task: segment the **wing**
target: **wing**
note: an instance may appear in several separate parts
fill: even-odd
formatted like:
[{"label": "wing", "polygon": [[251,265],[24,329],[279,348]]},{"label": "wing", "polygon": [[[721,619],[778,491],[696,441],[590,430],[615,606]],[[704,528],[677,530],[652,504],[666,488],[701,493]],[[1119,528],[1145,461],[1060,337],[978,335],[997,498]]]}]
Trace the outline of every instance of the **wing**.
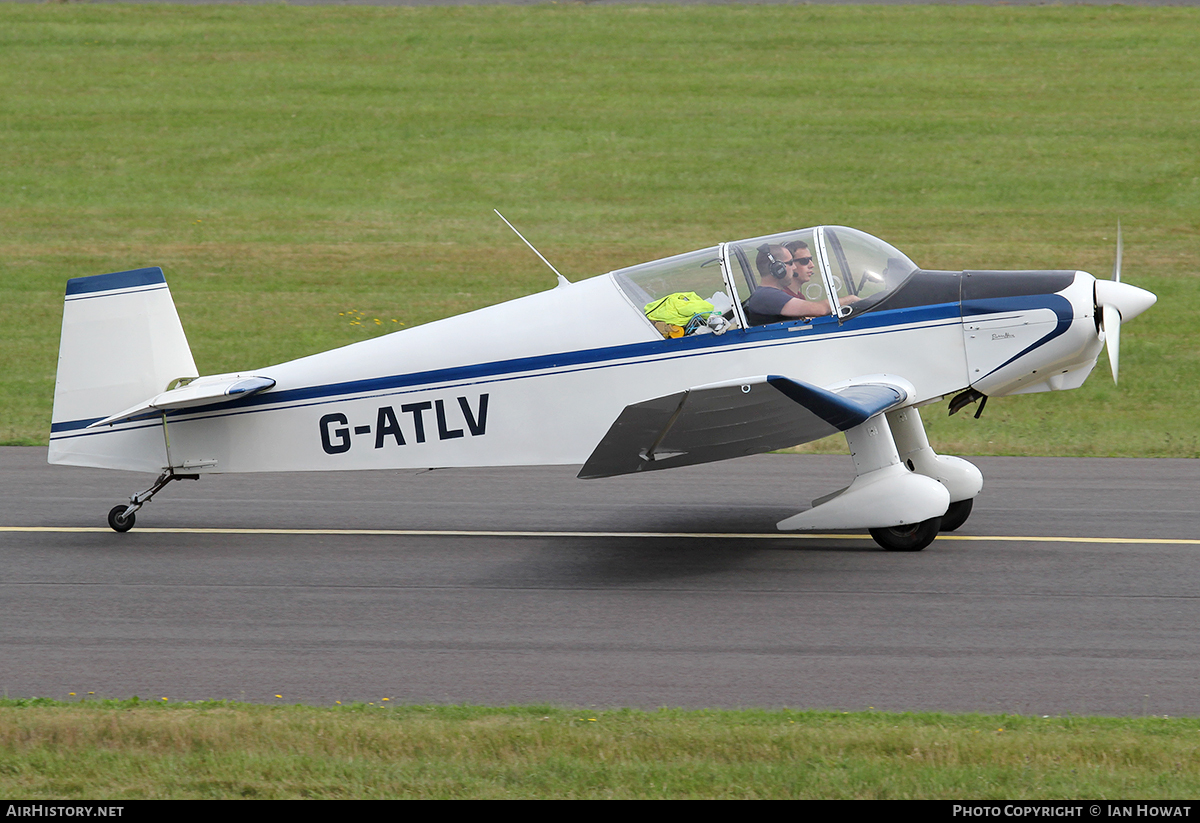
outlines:
[{"label": "wing", "polygon": [[766,375],[701,386],[627,406],[589,457],[577,477],[588,479],[698,464],[771,451],[812,441],[856,426],[875,415],[904,404],[914,394],[913,386],[903,379],[889,375],[863,377],[825,389],[779,376]]}]

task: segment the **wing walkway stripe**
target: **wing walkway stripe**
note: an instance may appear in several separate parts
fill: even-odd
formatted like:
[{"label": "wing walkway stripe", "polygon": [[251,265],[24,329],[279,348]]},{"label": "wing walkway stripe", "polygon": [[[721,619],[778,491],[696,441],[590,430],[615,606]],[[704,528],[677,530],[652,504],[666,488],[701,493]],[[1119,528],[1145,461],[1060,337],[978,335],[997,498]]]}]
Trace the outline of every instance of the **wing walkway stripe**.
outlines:
[{"label": "wing walkway stripe", "polygon": [[[443,537],[608,538],[704,538],[794,540],[870,540],[867,534],[793,533],[716,533],[648,532],[556,531],[341,529],[223,528],[138,528],[133,533],[172,534],[284,535],[401,536]],[[1147,545],[1200,545],[1200,539],[1091,537],[951,535],[938,535],[937,541],[1078,543],[1091,544]],[[1,533],[114,533],[105,527],[44,527],[0,526]]]}]

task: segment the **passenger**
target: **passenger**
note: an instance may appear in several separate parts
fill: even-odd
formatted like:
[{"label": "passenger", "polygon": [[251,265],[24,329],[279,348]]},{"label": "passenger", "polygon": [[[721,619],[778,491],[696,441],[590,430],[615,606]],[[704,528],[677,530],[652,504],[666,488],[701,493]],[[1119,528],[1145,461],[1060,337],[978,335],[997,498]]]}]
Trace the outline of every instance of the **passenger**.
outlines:
[{"label": "passenger", "polygon": [[[752,326],[831,314],[827,301],[807,301],[799,291],[814,273],[813,260],[806,243],[796,241],[788,246],[763,244],[758,250],[756,266],[762,282],[745,305],[747,320]],[[840,299],[839,304],[845,305],[858,301],[858,296],[849,295]],[[793,257],[793,248],[797,253]]]},{"label": "passenger", "polygon": [[785,290],[802,299],[806,299],[803,293],[803,286],[809,282],[815,272],[815,266],[814,259],[807,244],[803,241],[793,241],[784,245],[792,255],[792,260],[795,265],[794,283],[790,284]]}]

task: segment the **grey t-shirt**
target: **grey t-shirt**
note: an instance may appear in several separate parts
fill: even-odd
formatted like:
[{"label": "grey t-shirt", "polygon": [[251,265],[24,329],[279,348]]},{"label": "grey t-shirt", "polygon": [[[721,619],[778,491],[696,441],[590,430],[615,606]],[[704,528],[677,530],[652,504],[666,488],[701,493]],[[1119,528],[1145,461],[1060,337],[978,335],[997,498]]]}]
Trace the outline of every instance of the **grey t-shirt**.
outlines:
[{"label": "grey t-shirt", "polygon": [[752,326],[798,319],[781,315],[782,309],[794,296],[774,287],[760,286],[746,302],[745,307],[748,321]]}]

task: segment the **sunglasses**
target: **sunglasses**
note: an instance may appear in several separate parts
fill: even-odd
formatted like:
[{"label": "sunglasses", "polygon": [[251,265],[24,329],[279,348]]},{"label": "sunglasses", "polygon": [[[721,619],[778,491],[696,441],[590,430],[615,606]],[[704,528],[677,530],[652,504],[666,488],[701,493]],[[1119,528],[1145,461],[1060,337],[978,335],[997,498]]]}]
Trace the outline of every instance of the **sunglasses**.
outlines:
[{"label": "sunglasses", "polygon": [[797,258],[793,258],[789,263],[806,266],[813,262],[813,257],[809,256],[807,257]]}]

